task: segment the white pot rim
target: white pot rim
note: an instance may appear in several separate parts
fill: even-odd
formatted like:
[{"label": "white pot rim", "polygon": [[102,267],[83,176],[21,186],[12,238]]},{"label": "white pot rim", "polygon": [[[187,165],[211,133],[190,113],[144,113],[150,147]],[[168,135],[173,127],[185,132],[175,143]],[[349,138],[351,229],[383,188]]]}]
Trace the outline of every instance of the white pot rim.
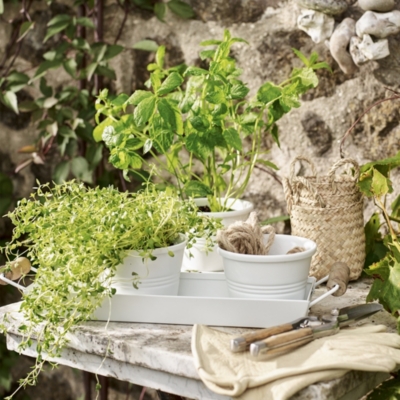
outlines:
[{"label": "white pot rim", "polygon": [[[199,212],[202,214],[215,218],[234,217],[247,213],[251,212],[254,208],[254,206],[252,202],[246,200],[230,198],[229,199],[221,198],[220,201],[222,203],[226,200],[229,207],[232,208],[232,211],[212,212]],[[194,202],[195,202],[197,206],[208,206],[209,204],[207,198],[194,198]]]},{"label": "white pot rim", "polygon": [[283,263],[291,261],[295,261],[304,259],[309,258],[316,252],[317,246],[315,242],[309,239],[301,237],[290,235],[286,235],[280,234],[275,237],[285,238],[286,237],[294,239],[299,241],[298,246],[305,247],[306,245],[306,250],[301,252],[289,254],[273,255],[253,255],[236,253],[225,250],[217,246],[217,250],[220,255],[225,258],[245,262],[281,262]]},{"label": "white pot rim", "polygon": [[[186,246],[187,242],[187,238],[185,234],[180,233],[179,236],[179,242],[170,246],[161,248],[157,248],[152,251],[152,254],[155,256],[164,254],[169,252],[170,251],[174,252],[177,251]],[[133,256],[142,257],[139,255],[139,251],[135,250],[128,250],[126,253],[127,256]]]}]

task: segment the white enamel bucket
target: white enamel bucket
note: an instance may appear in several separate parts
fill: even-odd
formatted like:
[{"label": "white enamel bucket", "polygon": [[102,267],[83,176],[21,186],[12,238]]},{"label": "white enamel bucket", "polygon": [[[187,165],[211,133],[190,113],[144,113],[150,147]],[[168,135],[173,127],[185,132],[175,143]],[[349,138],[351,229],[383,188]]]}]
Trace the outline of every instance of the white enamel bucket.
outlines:
[{"label": "white enamel bucket", "polygon": [[[281,299],[289,299],[296,300],[303,299],[305,295],[311,262],[312,255],[316,252],[316,243],[308,239],[289,235],[276,235],[272,246],[268,255],[249,255],[230,252],[222,249],[218,247],[218,253],[222,256],[224,264],[224,269],[230,296],[238,298]],[[303,247],[306,251],[290,254],[285,254],[295,247]],[[264,235],[265,243],[269,235]]]}]

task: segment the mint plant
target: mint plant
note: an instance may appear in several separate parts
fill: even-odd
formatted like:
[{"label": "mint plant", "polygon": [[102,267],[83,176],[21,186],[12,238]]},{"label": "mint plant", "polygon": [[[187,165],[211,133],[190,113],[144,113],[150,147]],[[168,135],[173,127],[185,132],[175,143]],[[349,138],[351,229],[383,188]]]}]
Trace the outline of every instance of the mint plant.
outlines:
[{"label": "mint plant", "polygon": [[[176,243],[181,234],[186,235],[189,249],[197,237],[207,238],[209,245],[213,244],[212,237],[220,225],[217,221],[198,214],[196,205],[190,201],[183,201],[169,190],[159,192],[151,183],[138,193],[120,192],[113,188],[86,188],[82,183],[71,182],[51,187],[47,184],[39,186],[30,199],[22,199],[14,210],[8,214],[15,227],[12,240],[2,250],[10,260],[21,253],[21,248],[25,249],[24,254],[38,270],[33,286],[23,294],[21,309],[25,322],[18,328],[25,336],[19,348],[23,349],[31,345],[33,337],[38,340],[36,366],[21,383],[21,387],[34,384],[47,359],[58,356],[68,341],[67,334],[78,324],[91,318],[95,309],[101,305],[104,299],[116,293],[111,284],[116,268],[122,261],[128,250],[136,250],[144,258],[154,259],[153,250]],[[138,283],[134,277],[132,282],[134,286]]]},{"label": "mint plant", "polygon": [[150,78],[147,83],[148,90],[136,90],[132,95],[122,94],[113,97],[106,89],[101,91],[96,102],[96,119],[98,124],[94,131],[94,137],[97,142],[102,140],[110,150],[109,161],[117,168],[122,170],[127,180],[129,170],[140,174],[156,165],[160,176],[166,184],[170,184],[169,175],[181,197],[208,197],[212,211],[226,210],[226,202],[220,202],[221,198],[238,198],[243,195],[255,166],[258,163],[277,169],[273,163],[259,157],[267,152],[261,148],[264,134],[270,134],[279,146],[278,128],[276,122],[293,108],[300,106],[299,96],[318,85],[318,79],[314,71],[320,68],[329,68],[327,63],[317,63],[318,55],[313,53],[309,60],[298,51],[294,51],[306,66],[299,68],[294,68],[289,78],[279,84],[267,82],[262,85],[253,99],[245,100],[250,88],[240,78],[241,73],[230,53],[231,46],[237,43],[247,43],[244,39],[231,37],[230,31],[225,30],[223,40],[208,40],[200,44],[208,48],[200,52],[201,59],[209,62],[208,69],[182,65],[164,69],[165,47],[159,46],[154,63],[149,64]]}]

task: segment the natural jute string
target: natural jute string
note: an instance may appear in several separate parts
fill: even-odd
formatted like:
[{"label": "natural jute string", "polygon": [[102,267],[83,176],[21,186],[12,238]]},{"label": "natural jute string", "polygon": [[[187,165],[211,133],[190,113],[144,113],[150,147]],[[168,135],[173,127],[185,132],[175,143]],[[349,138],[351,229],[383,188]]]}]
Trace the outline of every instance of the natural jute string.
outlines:
[{"label": "natural jute string", "polygon": [[[256,212],[252,212],[246,221],[237,221],[224,230],[219,230],[217,234],[217,241],[220,248],[232,252],[241,254],[262,255],[268,255],[270,249],[273,243],[275,236],[275,229],[271,226],[260,226],[258,220]],[[288,252],[288,254],[305,250],[297,247]],[[266,244],[264,244],[264,234],[269,233],[268,239]]]}]

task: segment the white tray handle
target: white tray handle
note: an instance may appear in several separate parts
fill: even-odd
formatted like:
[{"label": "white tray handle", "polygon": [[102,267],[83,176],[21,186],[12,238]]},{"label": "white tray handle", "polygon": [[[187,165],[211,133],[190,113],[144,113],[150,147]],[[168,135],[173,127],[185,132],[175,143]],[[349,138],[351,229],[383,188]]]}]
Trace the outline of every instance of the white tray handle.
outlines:
[{"label": "white tray handle", "polygon": [[[334,285],[334,287],[328,291],[317,298],[313,300],[309,303],[309,308],[310,308],[325,298],[336,292],[339,288],[339,285]],[[329,277],[329,275],[326,275],[326,276],[322,278],[318,281],[315,283],[314,288],[327,281],[328,281]]]},{"label": "white tray handle", "polygon": [[[20,291],[24,292],[28,289],[27,288],[5,277],[4,273],[1,273],[0,276],[0,280],[1,280],[19,289]],[[35,267],[31,267],[31,270],[35,272],[37,272],[37,270]]]}]

